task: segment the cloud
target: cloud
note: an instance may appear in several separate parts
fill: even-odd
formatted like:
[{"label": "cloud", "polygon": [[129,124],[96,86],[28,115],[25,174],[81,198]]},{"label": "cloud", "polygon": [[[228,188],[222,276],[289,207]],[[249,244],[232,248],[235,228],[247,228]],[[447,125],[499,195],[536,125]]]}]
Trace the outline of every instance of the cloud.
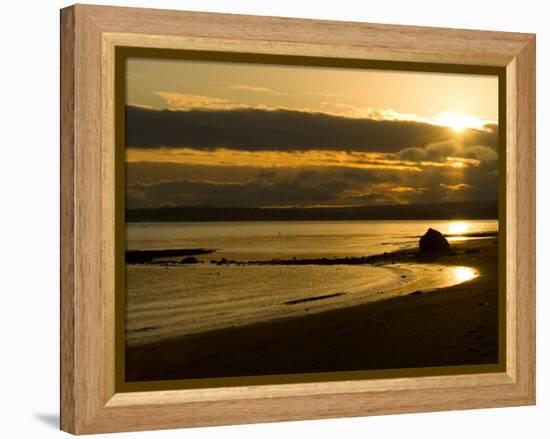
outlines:
[{"label": "cloud", "polygon": [[264,180],[270,182],[278,182],[299,181],[317,185],[321,185],[331,181],[345,181],[354,186],[363,186],[367,184],[389,182],[396,186],[403,185],[401,180],[407,180],[409,174],[401,175],[392,171],[382,172],[372,169],[349,168],[342,166],[318,166],[307,163],[300,167],[292,166],[264,167],[249,166],[241,164],[229,165],[222,167],[210,164],[197,164],[151,161],[127,161],[126,166],[126,181],[129,186],[139,183],[147,184],[181,180],[183,175],[188,180],[201,180],[222,183],[244,183],[256,180]]},{"label": "cloud", "polygon": [[[211,150],[199,150],[191,148],[164,148],[154,149],[126,148],[126,162],[153,161],[171,163],[218,166],[220,170],[224,167],[231,167],[237,165],[255,167],[259,169],[267,168],[315,166],[322,167],[348,167],[364,169],[387,170],[399,170],[411,172],[421,172],[418,162],[402,160],[397,154],[386,154],[365,152],[329,151],[312,150],[302,151],[245,151],[222,148]],[[441,167],[454,165],[453,161],[446,163],[422,163],[423,166],[436,166]],[[462,160],[467,164],[469,159],[457,159],[452,160]]]},{"label": "cloud", "polygon": [[392,121],[404,121],[426,123],[434,125],[434,121],[430,118],[422,117],[412,113],[404,113],[396,111],[392,109],[381,109],[350,104],[333,101],[323,101],[319,103],[328,108],[333,108],[339,114],[346,117],[355,118],[364,118],[381,121],[381,120]]},{"label": "cloud", "polygon": [[466,147],[465,153],[467,157],[472,157],[482,161],[494,161],[498,160],[498,155],[497,151],[489,147],[480,145],[473,145]]},{"label": "cloud", "polygon": [[423,192],[424,188],[417,188],[405,186],[397,186],[399,187],[394,187],[390,189],[391,192],[400,193],[404,193],[409,194],[414,193],[414,194]]},{"label": "cloud", "polygon": [[413,147],[402,150],[399,154],[402,159],[416,161],[445,161],[447,157],[452,156],[458,152],[459,147],[457,143],[451,140],[446,140],[441,142],[432,143],[422,147]]},{"label": "cloud", "polygon": [[[127,209],[154,207],[170,205],[177,206],[251,207],[297,207],[320,206],[356,206],[368,204],[385,204],[404,203],[408,200],[400,190],[395,193],[388,192],[388,185],[383,183],[347,182],[335,175],[328,179],[321,176],[316,179],[317,174],[313,172],[307,180],[296,178],[288,180],[273,178],[259,178],[239,183],[226,183],[203,180],[188,180],[162,181],[154,183],[134,183],[127,186],[126,195],[126,205]],[[421,193],[421,189],[413,190],[413,194]],[[267,177],[275,177],[274,173]]]},{"label": "cloud", "polygon": [[479,145],[460,145],[454,138],[446,141],[431,143],[422,147],[415,147],[407,148],[399,152],[400,159],[419,162],[423,161],[440,162],[456,161],[465,164],[475,164],[482,161],[494,161],[498,160],[498,155],[497,151],[490,147]]},{"label": "cloud", "polygon": [[412,173],[403,171],[353,168],[340,166],[313,166],[306,163],[302,166],[286,166],[261,168],[239,164],[223,166],[161,162],[128,162],[126,167],[128,207],[147,207],[167,205],[256,206],[309,206],[313,205],[336,206],[351,206],[377,204],[429,203],[447,201],[495,200],[498,196],[498,176],[494,162],[482,162],[479,166],[462,168],[446,167],[427,167],[421,172]]},{"label": "cloud", "polygon": [[[458,135],[448,128],[414,121],[361,119],[305,111],[238,108],[220,109],[226,102],[216,101],[208,102],[185,94],[182,102],[190,102],[194,105],[208,104],[209,109],[193,109],[185,111],[157,110],[127,106],[126,117],[126,145],[135,148],[182,147],[206,150],[221,148],[250,151],[301,151],[313,149],[320,150],[396,153],[408,148],[416,148],[454,138]],[[498,144],[498,131],[468,129],[459,136],[464,145],[482,145],[495,149]]]},{"label": "cloud", "polygon": [[473,188],[469,184],[463,183],[453,185],[449,185],[441,183],[440,185],[441,187],[451,191],[459,191]]},{"label": "cloud", "polygon": [[412,113],[407,113],[399,112],[390,108],[376,108],[334,101],[323,101],[319,103],[326,108],[330,114],[336,114],[347,117],[356,118],[366,118],[376,120],[401,121],[409,121],[441,126],[447,128],[453,128],[459,132],[467,128],[485,131],[493,131],[496,125],[495,121],[457,113],[443,112],[431,117],[425,117]]},{"label": "cloud", "polygon": [[[262,104],[251,105],[242,103],[237,103],[229,99],[213,97],[209,96],[175,92],[153,92],[154,95],[165,101],[165,110],[180,111],[186,112],[193,110],[201,110],[205,111],[218,110],[222,111],[243,110],[273,111],[284,110],[292,111],[313,112],[313,110],[306,108],[290,108],[282,106],[273,106]],[[154,109],[154,111],[162,111],[151,106],[130,104],[127,106],[132,107],[148,109]],[[279,94],[274,91],[273,94]]]},{"label": "cloud", "polygon": [[131,104],[132,107],[145,109],[152,110],[154,109],[154,107],[150,105],[144,104]]},{"label": "cloud", "polygon": [[[164,181],[177,181],[183,178],[194,180],[205,180],[223,183],[237,183],[260,178],[259,173],[264,174],[255,167],[243,166],[238,164],[233,166],[227,166],[222,169],[218,166],[185,163],[169,162],[147,161],[127,161],[125,168],[126,185],[132,185],[138,183],[149,184]],[[283,179],[293,178],[296,173],[289,174],[286,170],[281,170],[271,173],[269,169],[265,169],[265,179],[270,174],[273,179],[277,174],[281,174]]]},{"label": "cloud", "polygon": [[175,105],[197,106],[186,110],[159,110],[127,106],[126,132],[127,148],[127,202],[129,208],[168,205],[202,205],[240,207],[265,206],[340,206],[407,203],[429,203],[447,201],[473,201],[498,199],[498,129],[493,125],[484,130],[468,129],[458,134],[445,127],[412,120],[389,119],[391,114],[371,114],[369,118],[353,118],[308,111],[243,107],[234,109],[230,101],[195,95],[170,96]]},{"label": "cloud", "polygon": [[199,95],[171,92],[155,92],[153,94],[165,100],[169,107],[173,109],[209,108],[214,109],[218,109],[225,108],[229,101],[225,99]]},{"label": "cloud", "polygon": [[250,92],[267,94],[274,95],[283,95],[286,93],[279,92],[269,88],[265,87],[254,86],[243,84],[233,84],[227,87],[227,88],[231,90]]},{"label": "cloud", "polygon": [[278,173],[276,168],[261,168],[257,175],[257,179],[273,180],[277,177]]},{"label": "cloud", "polygon": [[241,183],[220,183],[207,181],[181,180],[179,181],[161,182],[150,184],[137,183],[127,187],[127,208],[136,208],[166,205],[202,205],[232,207],[249,207],[260,206],[271,207],[294,206],[307,206],[313,204],[322,204],[332,200],[347,187],[347,183],[340,181],[333,181],[318,185],[305,184],[299,181],[279,182],[274,183],[258,180]]}]

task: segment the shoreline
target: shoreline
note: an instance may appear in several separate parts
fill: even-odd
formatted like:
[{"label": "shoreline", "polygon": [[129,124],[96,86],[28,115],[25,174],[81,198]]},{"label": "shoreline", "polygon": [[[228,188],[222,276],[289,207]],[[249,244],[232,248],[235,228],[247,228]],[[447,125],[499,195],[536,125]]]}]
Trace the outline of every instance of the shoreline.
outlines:
[{"label": "shoreline", "polygon": [[468,266],[480,272],[478,277],[460,284],[427,292],[414,291],[404,295],[373,302],[299,316],[183,336],[146,345],[130,346],[126,348],[126,380],[130,381],[243,376],[294,373],[303,373],[474,364],[489,364],[498,362],[498,248],[495,237],[453,242],[450,252],[438,256],[418,257],[416,250],[402,250],[377,256],[376,261],[369,263],[384,265],[394,263],[425,263],[436,262],[443,265]]},{"label": "shoreline", "polygon": [[[393,251],[360,256],[300,258],[294,257],[290,259],[274,258],[266,260],[236,260],[223,257],[219,260],[200,261],[195,258],[188,258],[178,261],[166,259],[172,257],[210,255],[216,253],[216,249],[193,248],[189,249],[136,250],[126,250],[126,265],[156,266],[171,266],[175,267],[202,264],[231,265],[357,265],[369,264],[373,265],[405,262],[412,256],[421,261],[431,261],[435,256],[431,254],[419,254],[416,248],[406,248]],[[498,239],[498,232],[483,232],[458,235],[454,234],[443,235],[451,239],[459,236],[467,239],[450,242],[456,247],[461,247],[464,242],[473,241],[479,242],[488,239]],[[435,257],[455,255],[455,250],[452,245],[450,250],[440,254]]]},{"label": "shoreline", "polygon": [[[339,281],[331,282],[331,276],[325,276],[326,282],[313,281],[317,287],[304,285],[298,286],[294,285],[295,291],[278,287],[271,279],[274,272],[281,271],[277,267],[268,265],[237,267],[219,267],[204,266],[210,275],[218,275],[221,270],[239,270],[242,274],[228,278],[228,282],[234,281],[240,277],[244,282],[242,287],[249,289],[248,272],[258,273],[253,277],[259,282],[265,277],[270,286],[259,285],[256,300],[260,301],[250,309],[243,303],[240,307],[231,306],[218,308],[214,302],[206,301],[216,309],[203,313],[199,307],[188,316],[184,306],[165,315],[167,320],[143,320],[138,324],[141,312],[146,312],[147,308],[142,306],[128,310],[128,320],[135,324],[127,327],[126,343],[129,347],[160,342],[171,339],[238,326],[247,326],[259,323],[308,315],[377,301],[418,291],[430,291],[451,286],[462,282],[456,277],[457,272],[475,276],[477,270],[467,267],[454,267],[435,263],[427,264],[408,262],[403,263],[376,265],[363,265],[322,267],[313,265],[309,266],[302,265],[286,269],[288,279],[294,279],[299,283],[305,269],[310,277],[311,269],[316,270],[319,276],[325,271],[338,276],[345,270],[348,274]],[[228,284],[227,294],[231,297],[235,294],[237,301],[242,289]],[[183,324],[167,327],[172,319],[179,319]],[[205,276],[200,276],[193,281],[204,281]],[[202,268],[188,268],[192,273]],[[223,290],[223,280],[218,289]],[[247,308],[248,312],[241,312],[242,308]],[[186,277],[182,277],[180,282],[185,282]],[[182,268],[170,268],[176,271]]]}]

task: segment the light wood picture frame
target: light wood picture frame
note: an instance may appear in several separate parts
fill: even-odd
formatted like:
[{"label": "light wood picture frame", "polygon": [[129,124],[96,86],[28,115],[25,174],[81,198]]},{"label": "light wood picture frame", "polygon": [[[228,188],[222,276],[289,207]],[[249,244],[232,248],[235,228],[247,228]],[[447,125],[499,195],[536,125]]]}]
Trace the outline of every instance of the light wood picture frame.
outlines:
[{"label": "light wood picture frame", "polygon": [[[83,434],[233,424],[526,405],[535,404],[535,36],[531,34],[388,25],[83,5],[76,5],[61,10],[61,429],[74,434]],[[447,65],[456,71],[473,67],[501,69],[503,79],[505,151],[502,170],[504,187],[505,262],[500,264],[505,280],[501,327],[505,333],[502,369],[472,373],[403,374],[388,377],[378,373],[361,379],[296,379],[280,383],[251,381],[244,385],[223,385],[124,391],[118,383],[117,340],[121,333],[121,319],[117,317],[117,267],[124,263],[116,244],[125,233],[116,217],[122,191],[116,191],[120,151],[116,147],[124,133],[116,129],[116,55],[119,48],[132,48],[248,54],[254,56],[310,57],[380,63],[406,63],[410,69],[432,64]]]}]

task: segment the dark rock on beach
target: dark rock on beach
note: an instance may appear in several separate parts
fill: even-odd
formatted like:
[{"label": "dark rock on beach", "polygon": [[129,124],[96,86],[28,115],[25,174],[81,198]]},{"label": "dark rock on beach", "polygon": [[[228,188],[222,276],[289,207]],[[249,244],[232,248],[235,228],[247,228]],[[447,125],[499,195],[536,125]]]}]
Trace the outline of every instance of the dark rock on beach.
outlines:
[{"label": "dark rock on beach", "polygon": [[190,256],[185,258],[180,261],[181,264],[196,264],[199,262],[196,257]]},{"label": "dark rock on beach", "polygon": [[217,263],[217,265],[226,265],[230,262],[224,257],[215,263]]},{"label": "dark rock on beach", "polygon": [[445,252],[450,250],[450,246],[447,240],[442,233],[434,229],[429,228],[427,232],[420,238],[419,243],[420,253],[430,253]]},{"label": "dark rock on beach", "polygon": [[216,251],[212,249],[196,248],[189,249],[166,249],[144,250],[126,250],[125,255],[125,262],[128,264],[149,264],[153,263],[155,259],[164,258],[183,257],[181,256],[201,255],[210,254]]}]

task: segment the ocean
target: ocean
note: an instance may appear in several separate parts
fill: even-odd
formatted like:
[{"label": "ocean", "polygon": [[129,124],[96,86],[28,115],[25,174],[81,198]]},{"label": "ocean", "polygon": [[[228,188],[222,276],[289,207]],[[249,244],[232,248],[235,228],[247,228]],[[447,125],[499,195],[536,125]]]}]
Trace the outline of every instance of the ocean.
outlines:
[{"label": "ocean", "polygon": [[[126,265],[126,338],[128,345],[146,344],[169,338],[267,320],[284,318],[377,300],[414,291],[439,288],[466,281],[477,274],[470,267],[452,267],[436,264],[399,264],[382,266],[360,265],[217,265],[209,262],[223,258],[240,261],[251,261],[279,259],[365,256],[416,247],[419,237],[430,227],[452,236],[449,240],[476,239],[475,234],[498,231],[498,220],[412,221],[315,221],[275,222],[127,223],[127,250],[206,248],[216,252],[196,257],[202,264],[179,266]],[[304,300],[327,295],[323,300]]]}]

